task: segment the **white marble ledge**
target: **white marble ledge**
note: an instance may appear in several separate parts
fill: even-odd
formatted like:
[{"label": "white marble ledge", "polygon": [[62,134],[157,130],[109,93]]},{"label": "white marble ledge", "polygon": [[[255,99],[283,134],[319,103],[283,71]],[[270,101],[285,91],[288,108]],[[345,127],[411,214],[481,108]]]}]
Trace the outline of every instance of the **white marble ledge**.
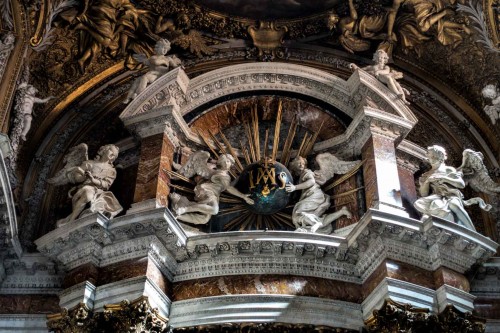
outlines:
[{"label": "white marble ledge", "polygon": [[52,258],[54,258],[61,253],[76,248],[86,242],[91,242],[96,246],[102,248],[124,240],[134,239],[145,236],[154,235],[165,243],[174,243],[174,246],[181,248],[185,245],[187,237],[182,228],[169,211],[164,208],[156,208],[151,210],[126,215],[110,220],[100,214],[93,214],[62,226],[48,233],[35,241],[37,247],[40,252]]}]

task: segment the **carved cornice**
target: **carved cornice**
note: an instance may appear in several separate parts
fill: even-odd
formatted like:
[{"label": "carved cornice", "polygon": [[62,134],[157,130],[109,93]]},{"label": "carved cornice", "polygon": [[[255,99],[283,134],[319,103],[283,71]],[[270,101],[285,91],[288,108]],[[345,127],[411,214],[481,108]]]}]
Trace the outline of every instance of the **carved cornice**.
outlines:
[{"label": "carved cornice", "polygon": [[158,310],[151,307],[146,296],[143,296],[131,302],[125,300],[118,304],[112,304],[104,305],[104,312],[95,312],[88,308],[85,304],[81,303],[69,310],[64,309],[61,313],[49,315],[47,325],[50,332],[61,333],[116,332],[128,332],[132,331],[153,333],[167,332],[167,319],[158,314]]},{"label": "carved cornice", "polygon": [[112,224],[102,215],[96,214],[80,219],[76,222],[65,225],[49,233],[35,241],[40,252],[68,269],[72,269],[86,263],[92,263],[97,266],[104,266],[128,259],[150,255],[155,258],[164,274],[171,279],[176,267],[176,258],[181,259],[186,256],[184,248],[186,236],[168,211],[163,208],[150,211],[127,215],[113,219]]},{"label": "carved cornice", "polygon": [[496,252],[497,244],[484,236],[451,222],[436,218],[430,219],[423,222],[374,210],[370,210],[345,238],[325,235],[270,231],[264,232],[235,232],[195,236],[188,239],[187,244],[188,258],[178,264],[174,282],[216,276],[247,274],[278,274],[312,276],[330,279],[335,279],[359,284],[365,281],[385,259],[393,259],[431,271],[444,266],[462,273],[466,271],[475,263],[484,261]]},{"label": "carved cornice", "polygon": [[485,320],[479,318],[474,316],[468,312],[461,312],[451,305],[447,306],[444,311],[437,315],[430,315],[428,309],[416,308],[408,304],[401,304],[388,299],[384,303],[381,309],[373,311],[373,318],[365,322],[366,326],[367,332],[372,333],[395,332],[434,332],[438,333],[459,332],[484,333],[485,329]]},{"label": "carved cornice", "polygon": [[325,333],[355,333],[359,331],[320,325],[300,324],[280,323],[272,322],[274,323],[238,323],[216,324],[197,326],[172,329],[172,333],[220,333],[218,332],[233,333],[259,332],[282,333],[316,333],[320,332]]}]

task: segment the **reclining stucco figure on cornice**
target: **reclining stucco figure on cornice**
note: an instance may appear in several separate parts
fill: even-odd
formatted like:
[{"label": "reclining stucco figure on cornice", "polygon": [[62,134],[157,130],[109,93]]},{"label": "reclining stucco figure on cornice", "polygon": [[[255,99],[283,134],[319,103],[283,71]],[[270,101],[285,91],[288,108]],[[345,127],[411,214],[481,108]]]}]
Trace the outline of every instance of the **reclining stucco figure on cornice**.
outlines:
[{"label": "reclining stucco figure on cornice", "polygon": [[132,57],[137,61],[148,67],[148,71],[146,73],[134,80],[130,88],[125,101],[123,102],[126,104],[136,97],[147,88],[146,87],[168,71],[181,65],[180,59],[175,56],[165,56],[171,49],[169,40],[161,39],[156,44],[154,50],[155,54],[148,58],[145,54],[136,54]]},{"label": "reclining stucco figure on cornice", "polygon": [[[370,65],[363,68],[362,69],[374,76],[378,80],[383,83],[402,100],[405,104],[409,105],[410,104],[406,99],[406,95],[409,95],[409,91],[401,86],[397,80],[402,78],[403,74],[390,68],[387,64],[389,59],[388,55],[385,51],[381,50],[377,50],[373,56],[374,65]],[[354,70],[359,69],[358,65],[351,63],[350,68]]]},{"label": "reclining stucco figure on cornice", "polygon": [[[68,195],[72,200],[72,213],[67,217],[58,221],[56,225],[61,226],[73,221],[87,213],[100,213],[111,219],[123,210],[123,209],[112,192],[108,191],[116,177],[116,171],[113,163],[118,156],[119,150],[117,146],[111,144],[100,147],[94,160],[89,160],[87,152],[88,146],[83,143],[70,149],[64,158],[65,166],[55,176],[47,180],[47,182],[56,186],[70,184],[76,185],[69,190]],[[83,210],[89,205],[88,210]]]},{"label": "reclining stucco figure on cornice", "polygon": [[425,173],[420,177],[419,182],[420,186],[419,191],[422,198],[418,199],[414,204],[415,208],[425,215],[421,219],[426,219],[431,215],[437,216],[455,222],[475,231],[473,222],[464,207],[477,204],[484,210],[489,212],[491,205],[485,203],[481,198],[477,197],[466,200],[460,190],[464,188],[468,184],[476,191],[491,194],[500,193],[500,185],[496,184],[489,176],[483,162],[483,157],[481,153],[466,149],[463,153],[463,160],[462,164],[458,169],[448,166],[444,163],[447,158],[446,150],[440,146],[435,145],[427,148],[427,156],[428,160],[431,165],[431,170]]}]

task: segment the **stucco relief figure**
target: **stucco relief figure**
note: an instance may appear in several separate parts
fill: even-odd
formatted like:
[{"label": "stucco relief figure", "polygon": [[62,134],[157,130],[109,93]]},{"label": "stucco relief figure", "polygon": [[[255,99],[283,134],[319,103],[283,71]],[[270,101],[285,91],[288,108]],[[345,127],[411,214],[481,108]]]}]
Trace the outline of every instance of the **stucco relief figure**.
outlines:
[{"label": "stucco relief figure", "polygon": [[194,201],[191,201],[187,198],[176,193],[170,194],[171,204],[171,208],[176,216],[177,220],[194,224],[207,224],[213,215],[219,214],[219,200],[221,193],[225,191],[237,197],[242,199],[248,204],[253,205],[254,201],[231,185],[231,179],[229,171],[236,161],[231,155],[225,154],[219,156],[215,168],[212,168],[209,162],[210,154],[205,151],[198,151],[192,154],[184,166],[174,164],[174,168],[181,174],[189,178],[197,176],[197,183],[194,189]]},{"label": "stucco relief figure", "polygon": [[487,188],[494,189],[496,185],[496,192],[500,192],[500,186],[495,184],[487,174],[482,161],[482,155],[466,148],[464,152],[463,162],[461,166],[458,170],[444,163],[447,157],[445,149],[440,146],[435,145],[427,148],[427,156],[428,160],[431,165],[431,170],[423,174],[419,180],[420,185],[419,192],[422,198],[416,200],[414,205],[417,210],[424,214],[422,218],[423,220],[432,215],[456,222],[472,230],[475,230],[474,224],[464,207],[477,204],[485,211],[489,211],[491,206],[478,197],[466,200],[460,190],[466,187],[466,182],[464,178],[470,179],[470,185],[475,189],[485,192]]},{"label": "stucco relief figure", "polygon": [[114,58],[119,55],[127,56],[126,64],[130,66],[131,60],[128,56],[132,53],[150,53],[151,51],[149,44],[154,36],[154,19],[149,11],[137,8],[134,5],[130,0],[84,0],[79,9],[73,8],[66,10],[59,15],[62,19],[69,22],[72,28],[79,31],[79,55],[78,63],[83,73],[87,65],[98,55],[104,51],[106,55]]},{"label": "stucco relief figure", "polygon": [[[374,65],[367,66],[362,69],[372,75],[378,80],[383,83],[402,100],[405,104],[409,105],[410,103],[406,100],[406,96],[409,95],[409,91],[401,86],[397,80],[402,78],[403,74],[390,68],[387,64],[389,59],[388,55],[385,51],[380,49],[375,52],[373,57]],[[354,70],[359,68],[357,65],[351,63],[350,68]]]},{"label": "stucco relief figure", "polygon": [[18,99],[15,108],[17,115],[21,120],[18,125],[16,129],[19,133],[20,137],[23,141],[26,141],[26,136],[29,132],[31,128],[32,121],[34,113],[33,112],[34,104],[43,104],[55,98],[54,96],[50,96],[46,98],[42,99],[36,97],[37,89],[33,86],[29,84],[25,83],[21,83],[18,88]]},{"label": "stucco relief figure", "polygon": [[[339,19],[336,15],[330,15],[328,19],[328,26],[331,31],[336,27],[337,31],[339,34],[339,42],[344,49],[351,53],[366,51],[370,49],[372,40],[376,40],[385,41],[387,36],[384,29],[386,25],[387,15],[385,12],[378,15],[369,16],[365,15],[359,16],[354,4],[354,0],[349,0],[349,16],[343,17]],[[378,47],[387,51],[393,50],[388,43],[384,42]]]},{"label": "stucco relief figure", "polygon": [[154,50],[155,54],[149,57],[143,54],[138,54],[134,55],[134,59],[146,66],[150,69],[143,75],[135,80],[130,88],[126,99],[123,103],[128,104],[132,99],[136,98],[140,93],[146,89],[146,87],[168,71],[181,65],[181,60],[174,56],[164,56],[171,50],[170,42],[164,39],[160,39],[156,44]]},{"label": "stucco relief figure", "polygon": [[485,86],[482,90],[482,94],[485,99],[491,100],[491,105],[486,105],[484,108],[485,113],[489,116],[491,121],[494,126],[500,117],[500,91],[496,85],[490,84]]},{"label": "stucco relief figure", "polygon": [[351,218],[351,214],[345,206],[338,211],[331,213],[325,214],[331,205],[330,200],[330,196],[324,193],[321,187],[327,181],[336,174],[345,174],[355,166],[360,161],[341,161],[333,155],[328,153],[317,155],[316,161],[320,169],[314,172],[307,168],[307,160],[300,156],[296,157],[289,165],[291,171],[299,176],[298,185],[287,184],[285,188],[287,192],[302,191],[299,200],[294,206],[292,214],[292,220],[296,228],[296,231],[329,234],[333,231],[332,223],[339,218],[343,216]]},{"label": "stucco relief figure", "polygon": [[[111,219],[122,211],[122,207],[112,192],[108,191],[116,177],[116,170],[113,164],[119,153],[119,148],[112,144],[106,145],[100,147],[94,160],[89,160],[87,153],[88,146],[83,143],[70,149],[69,153],[64,158],[65,167],[54,176],[46,181],[49,183],[55,185],[75,184],[70,190],[67,195],[72,199],[72,213],[67,217],[58,221],[56,225],[60,226],[73,221],[87,213],[94,213],[98,212]],[[89,208],[84,211],[87,206]]]},{"label": "stucco relief figure", "polygon": [[[457,46],[463,39],[459,32],[464,32],[469,35],[472,31],[464,24],[453,22],[447,18],[456,12],[450,7],[456,5],[457,0],[393,0],[393,5],[389,10],[389,14],[387,20],[387,33],[389,38],[393,40],[397,40],[394,30],[395,25],[399,25],[402,47],[407,48],[413,47],[427,39],[424,35],[430,31],[434,31],[439,42],[443,45],[448,45]],[[399,8],[406,9],[398,14]],[[464,3],[466,0],[459,0],[458,3]]]}]

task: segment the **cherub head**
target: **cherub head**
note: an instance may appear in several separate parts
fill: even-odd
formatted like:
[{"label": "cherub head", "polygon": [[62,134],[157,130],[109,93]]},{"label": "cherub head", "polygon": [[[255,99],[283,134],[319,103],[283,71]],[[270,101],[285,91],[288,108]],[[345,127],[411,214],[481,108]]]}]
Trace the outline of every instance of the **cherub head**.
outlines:
[{"label": "cherub head", "polygon": [[434,145],[427,148],[427,155],[428,159],[431,164],[440,163],[444,162],[447,158],[447,156],[446,152],[444,148],[438,145]]},{"label": "cherub head", "polygon": [[171,48],[171,44],[168,40],[164,39],[161,39],[156,42],[155,47],[154,49],[156,54],[160,55],[164,55],[169,52]]},{"label": "cherub head", "polygon": [[377,64],[382,64],[384,65],[388,63],[389,57],[387,53],[384,50],[380,49],[376,51],[373,56],[373,61]]},{"label": "cherub head", "polygon": [[327,17],[326,20],[327,26],[329,30],[334,30],[339,21],[339,17],[334,11],[330,11],[332,12],[329,12]]},{"label": "cherub head", "polygon": [[228,154],[223,154],[221,155],[220,155],[217,161],[217,165],[220,169],[225,170],[230,170],[230,169],[235,162],[234,157]]},{"label": "cherub head", "polygon": [[497,88],[496,85],[491,84],[487,84],[481,91],[484,98],[493,99],[495,99],[500,93]]},{"label": "cherub head", "polygon": [[304,170],[307,168],[307,161],[304,157],[300,156],[297,156],[295,159],[290,162],[289,166],[291,171],[296,174],[298,175]]}]

